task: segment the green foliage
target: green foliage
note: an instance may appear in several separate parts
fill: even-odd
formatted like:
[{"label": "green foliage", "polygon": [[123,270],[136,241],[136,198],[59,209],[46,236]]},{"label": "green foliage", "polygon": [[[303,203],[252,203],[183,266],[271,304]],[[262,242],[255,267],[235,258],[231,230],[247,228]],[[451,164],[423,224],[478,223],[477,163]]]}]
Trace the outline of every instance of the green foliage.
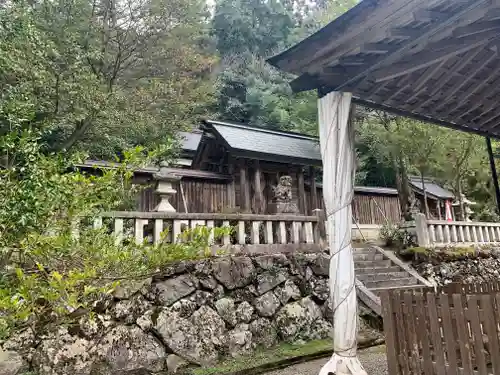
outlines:
[{"label": "green foliage", "polygon": [[[77,312],[92,313],[92,304],[98,299],[110,294],[122,279],[144,277],[178,259],[194,259],[210,255],[210,241],[231,234],[232,228],[222,228],[210,232],[205,228],[198,228],[184,233],[182,242],[171,244],[164,242],[154,245],[147,244],[137,245],[132,240],[116,245],[115,238],[107,233],[106,229],[96,231],[85,225],[86,218],[92,218],[100,212],[119,208],[128,197],[137,192],[131,187],[132,167],[148,162],[152,154],[144,155],[144,149],[138,148],[124,153],[122,162],[113,169],[96,170],[94,174],[82,174],[74,167],[74,163],[79,161],[79,157],[69,158],[60,154],[46,154],[41,151],[40,137],[34,132],[10,132],[0,139],[0,152],[9,156],[9,168],[0,170],[0,204],[0,337],[6,337],[16,329],[29,327],[37,334],[49,325],[62,324],[72,319]],[[73,234],[77,222],[82,222],[77,241]]]},{"label": "green foliage", "polygon": [[395,224],[387,222],[387,223],[383,225],[380,231],[380,238],[384,241],[386,246],[395,248],[400,249],[404,249],[413,246],[415,242],[414,238],[406,229],[399,226]]},{"label": "green foliage", "polygon": [[80,316],[84,313],[92,313],[94,303],[108,295],[124,280],[150,277],[173,262],[181,260],[192,260],[210,256],[211,238],[217,239],[232,232],[232,228],[218,228],[211,232],[206,228],[201,227],[183,232],[182,241],[174,244],[163,242],[156,245],[147,244],[137,245],[132,242],[124,245],[115,245],[115,239],[104,230],[87,229],[80,233],[79,241],[75,241],[70,234],[45,235],[32,232],[20,245],[18,252],[21,256],[12,258],[2,278],[2,287],[0,291],[0,337],[7,337],[16,329],[29,327],[36,333],[40,333],[50,325],[69,323],[76,315]]},{"label": "green foliage", "polygon": [[211,102],[212,88],[209,72],[216,59],[208,52],[205,3],[197,0],[181,0],[165,2],[150,0],[140,3],[129,1],[117,3],[112,1],[64,0],[57,2],[42,1],[38,2],[17,1],[0,8],[0,83],[2,90],[0,101],[0,129],[4,134],[15,127],[26,129],[33,127],[43,131],[43,138],[49,151],[67,150],[73,147],[89,152],[92,157],[109,158],[137,145],[153,147],[174,137],[179,129],[190,127],[206,112]]},{"label": "green foliage", "polygon": [[288,84],[294,77],[275,70],[264,59],[286,48],[306,37],[347,9],[354,5],[356,1],[325,1],[307,2],[300,0],[282,0],[269,2],[261,0],[244,1],[218,0],[215,6],[215,14],[211,24],[222,65],[221,70],[217,77],[217,101],[214,107],[217,116],[221,118],[275,129],[290,130],[317,135],[317,94],[312,92],[293,94]]}]

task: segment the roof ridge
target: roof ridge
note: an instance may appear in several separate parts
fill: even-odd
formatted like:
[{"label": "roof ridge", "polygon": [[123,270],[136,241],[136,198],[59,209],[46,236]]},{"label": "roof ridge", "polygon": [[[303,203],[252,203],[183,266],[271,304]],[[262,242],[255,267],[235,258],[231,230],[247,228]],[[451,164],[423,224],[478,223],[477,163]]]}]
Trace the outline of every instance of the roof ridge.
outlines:
[{"label": "roof ridge", "polygon": [[252,130],[264,133],[279,135],[286,136],[291,138],[295,138],[308,140],[315,141],[319,141],[318,137],[308,135],[295,132],[286,131],[278,130],[273,130],[253,125],[244,124],[240,124],[231,122],[215,120],[210,120],[208,119],[203,121],[208,124],[227,126],[241,129]]}]

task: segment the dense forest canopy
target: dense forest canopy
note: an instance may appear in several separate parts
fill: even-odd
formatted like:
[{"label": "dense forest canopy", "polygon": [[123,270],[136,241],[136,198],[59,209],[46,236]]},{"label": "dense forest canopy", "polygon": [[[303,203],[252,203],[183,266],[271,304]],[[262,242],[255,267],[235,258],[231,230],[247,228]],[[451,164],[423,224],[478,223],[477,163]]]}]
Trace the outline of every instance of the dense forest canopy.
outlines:
[{"label": "dense forest canopy", "polygon": [[[125,150],[137,146],[156,151],[160,157],[167,158],[175,151],[177,133],[195,126],[203,116],[317,135],[316,92],[292,93],[288,83],[293,77],[278,71],[265,62],[266,58],[296,43],[356,4],[357,0],[215,0],[208,3],[202,0],[14,0],[0,5],[0,81],[2,93],[0,101],[0,131],[5,140],[12,133],[33,132],[44,153],[67,153],[82,152],[93,158],[106,159],[123,156]],[[359,159],[357,184],[404,188],[406,176],[434,177],[458,194],[463,193],[486,209],[493,206],[492,186],[488,172],[484,140],[479,137],[359,108],[362,115],[357,120],[357,146]],[[16,158],[13,144],[3,140],[3,167],[12,167]]]}]

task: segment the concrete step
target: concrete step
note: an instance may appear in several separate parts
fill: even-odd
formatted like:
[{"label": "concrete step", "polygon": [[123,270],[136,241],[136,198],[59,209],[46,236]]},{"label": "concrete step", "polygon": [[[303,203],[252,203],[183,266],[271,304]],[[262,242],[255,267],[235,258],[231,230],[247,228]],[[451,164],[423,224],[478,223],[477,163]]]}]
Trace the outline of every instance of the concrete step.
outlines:
[{"label": "concrete step", "polygon": [[383,273],[387,273],[400,272],[401,268],[397,266],[390,266],[388,267],[384,266],[382,267],[365,267],[367,268],[360,267],[356,267],[355,270],[355,274],[359,277],[362,275],[366,274]]},{"label": "concrete step", "polygon": [[370,247],[366,247],[364,248],[353,248],[353,254],[365,254],[378,253],[376,250]]},{"label": "concrete step", "polygon": [[380,292],[384,290],[395,290],[399,289],[403,290],[416,289],[425,288],[425,286],[420,284],[413,284],[415,285],[400,286],[392,287],[372,288],[369,290],[372,292],[376,295],[380,297]]},{"label": "concrete step", "polygon": [[353,253],[353,257],[355,262],[360,261],[373,261],[384,260],[384,256],[382,254],[374,253],[367,253],[361,254]]},{"label": "concrete step", "polygon": [[369,289],[376,288],[381,288],[400,287],[418,284],[418,282],[415,278],[411,277],[403,277],[405,278],[400,278],[387,280],[375,281],[368,281],[364,282],[365,286]]},{"label": "concrete step", "polygon": [[402,272],[391,272],[385,273],[381,272],[373,273],[369,273],[363,274],[358,276],[358,279],[364,283],[366,282],[375,281],[381,281],[411,277],[410,274],[405,271],[400,271]]},{"label": "concrete step", "polygon": [[392,264],[391,260],[362,260],[356,261],[355,259],[355,269],[361,268],[390,267]]}]

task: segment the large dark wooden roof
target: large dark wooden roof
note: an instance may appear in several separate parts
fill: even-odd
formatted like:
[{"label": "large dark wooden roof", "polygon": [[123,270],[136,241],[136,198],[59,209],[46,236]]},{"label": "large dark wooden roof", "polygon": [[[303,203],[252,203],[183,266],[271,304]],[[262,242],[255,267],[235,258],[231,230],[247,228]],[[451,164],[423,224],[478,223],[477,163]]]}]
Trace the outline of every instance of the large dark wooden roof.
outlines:
[{"label": "large dark wooden roof", "polygon": [[500,0],[363,0],[355,7],[319,31],[295,46],[268,61],[274,66],[299,76],[291,84],[295,91],[317,89],[324,94],[331,91],[352,92],[356,102],[398,114],[488,136],[500,138],[500,26]]}]

